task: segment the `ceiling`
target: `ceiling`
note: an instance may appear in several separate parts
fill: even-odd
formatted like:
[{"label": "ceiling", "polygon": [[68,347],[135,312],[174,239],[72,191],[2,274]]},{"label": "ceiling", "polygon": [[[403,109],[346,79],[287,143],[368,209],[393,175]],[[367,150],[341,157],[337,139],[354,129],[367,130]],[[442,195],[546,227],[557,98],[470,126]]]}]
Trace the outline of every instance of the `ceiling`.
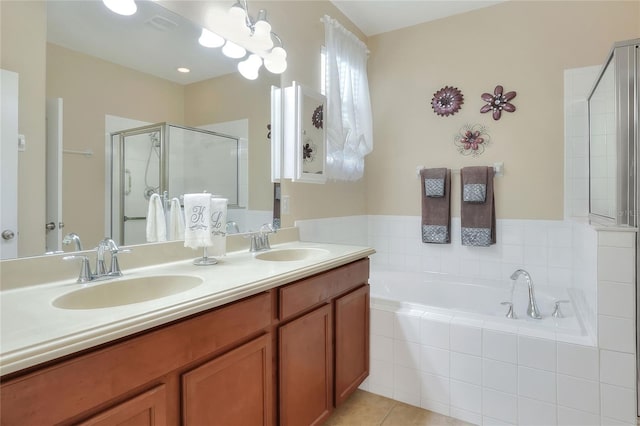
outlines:
[{"label": "ceiling", "polygon": [[488,1],[480,0],[329,0],[353,22],[366,36],[371,36],[462,13],[497,4],[505,0]]}]

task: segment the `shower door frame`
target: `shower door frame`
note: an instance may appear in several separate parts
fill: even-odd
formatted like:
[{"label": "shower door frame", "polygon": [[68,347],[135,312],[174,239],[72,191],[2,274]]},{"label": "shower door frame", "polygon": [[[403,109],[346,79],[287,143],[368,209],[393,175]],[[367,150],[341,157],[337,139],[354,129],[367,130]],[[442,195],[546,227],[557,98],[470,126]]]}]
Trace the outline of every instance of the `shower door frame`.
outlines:
[{"label": "shower door frame", "polygon": [[[158,180],[159,184],[158,194],[163,194],[167,187],[167,179],[168,157],[166,154],[166,138],[168,123],[157,123],[150,125],[111,133],[112,153],[117,152],[118,173],[114,173],[112,164],[111,199],[111,229],[113,234],[117,225],[118,239],[118,244],[124,244],[124,231],[126,219],[125,214],[125,180],[124,176],[125,164],[125,155],[124,142],[126,137],[134,136],[159,131],[160,147],[159,172]],[[118,206],[115,209],[113,204],[116,199],[116,186],[119,190],[117,197]],[[117,224],[114,215],[114,210],[118,210],[117,220]],[[118,137],[117,144],[114,144],[114,136]]]}]

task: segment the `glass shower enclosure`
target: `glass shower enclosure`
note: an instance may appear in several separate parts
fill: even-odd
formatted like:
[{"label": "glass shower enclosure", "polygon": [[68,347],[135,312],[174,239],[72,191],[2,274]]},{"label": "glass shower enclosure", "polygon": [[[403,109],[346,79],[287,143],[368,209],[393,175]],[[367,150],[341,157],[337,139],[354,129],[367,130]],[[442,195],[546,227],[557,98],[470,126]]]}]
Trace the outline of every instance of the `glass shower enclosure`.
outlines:
[{"label": "glass shower enclosure", "polygon": [[[616,43],[611,50],[588,98],[589,114],[589,213],[592,220],[609,225],[635,227],[640,225],[638,218],[638,202],[640,195],[638,165],[640,155],[640,38]],[[640,371],[640,297],[638,273],[640,269],[640,240],[636,231],[636,359],[637,371]],[[636,376],[636,383],[640,385],[640,380]]]},{"label": "glass shower enclosure", "polygon": [[207,130],[165,123],[152,125],[119,131],[111,134],[111,235],[118,244],[128,245],[146,243],[146,218],[150,196],[158,193],[165,203],[165,212],[168,213],[168,203],[173,198],[178,198],[182,202],[182,196],[186,193],[205,192],[228,199],[228,206],[239,208],[239,174],[240,146],[239,138]]}]

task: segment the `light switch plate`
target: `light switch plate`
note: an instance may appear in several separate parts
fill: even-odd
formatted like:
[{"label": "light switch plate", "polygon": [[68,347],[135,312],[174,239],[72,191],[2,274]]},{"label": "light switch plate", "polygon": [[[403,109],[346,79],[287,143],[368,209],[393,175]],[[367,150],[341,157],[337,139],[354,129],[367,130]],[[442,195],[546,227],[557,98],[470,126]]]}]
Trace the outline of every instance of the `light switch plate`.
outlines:
[{"label": "light switch plate", "polygon": [[18,137],[18,150],[19,152],[23,152],[26,151],[26,140],[25,135],[19,134]]}]

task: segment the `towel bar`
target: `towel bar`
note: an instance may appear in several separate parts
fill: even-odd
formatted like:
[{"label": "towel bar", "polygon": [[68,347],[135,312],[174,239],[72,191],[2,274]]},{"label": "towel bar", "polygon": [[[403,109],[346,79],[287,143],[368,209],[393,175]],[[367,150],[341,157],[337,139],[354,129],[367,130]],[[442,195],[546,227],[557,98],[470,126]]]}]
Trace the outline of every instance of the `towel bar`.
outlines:
[{"label": "towel bar", "polygon": [[[502,177],[504,174],[504,163],[502,162],[497,162],[493,164],[494,174],[495,177]],[[420,171],[426,167],[422,165],[416,167],[416,174],[419,178],[420,174]],[[460,169],[451,169],[452,174],[453,173],[460,173]]]}]

